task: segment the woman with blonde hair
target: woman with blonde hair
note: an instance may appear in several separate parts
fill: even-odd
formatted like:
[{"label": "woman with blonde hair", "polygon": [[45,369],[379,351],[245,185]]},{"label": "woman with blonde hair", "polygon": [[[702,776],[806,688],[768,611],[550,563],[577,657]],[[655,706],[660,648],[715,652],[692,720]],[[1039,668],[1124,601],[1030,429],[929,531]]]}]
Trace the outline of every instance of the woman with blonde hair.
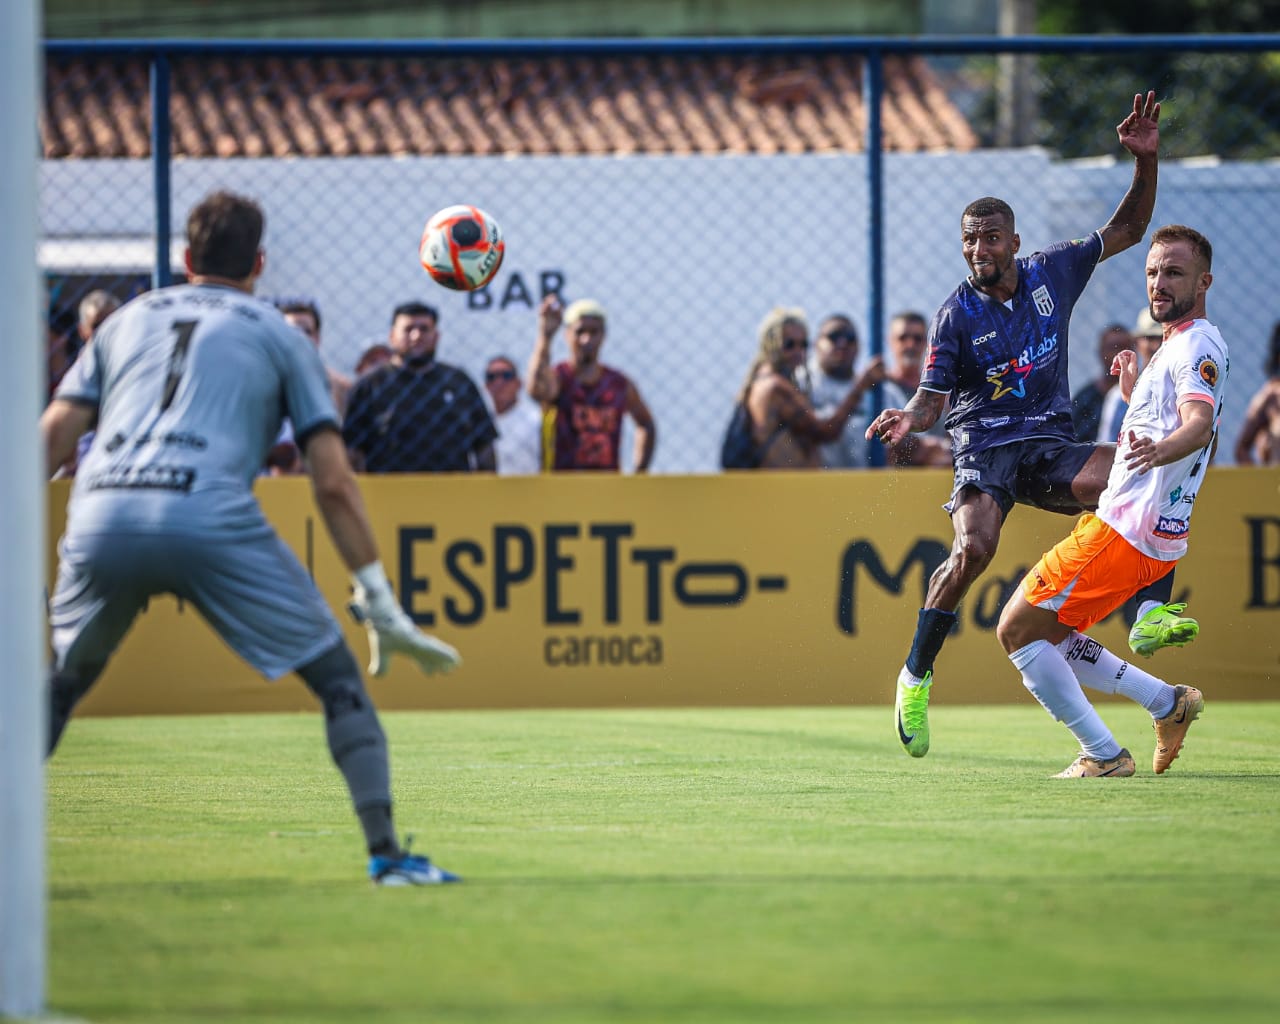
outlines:
[{"label": "woman with blonde hair", "polygon": [[866,390],[885,377],[881,358],[872,359],[832,414],[822,418],[814,410],[809,393],[806,360],[808,348],[808,322],[802,309],[781,307],[771,310],[760,324],[758,349],[739,397],[749,414],[753,438],[759,449],[759,469],[821,468],[819,445],[839,437],[848,418],[857,409]]}]

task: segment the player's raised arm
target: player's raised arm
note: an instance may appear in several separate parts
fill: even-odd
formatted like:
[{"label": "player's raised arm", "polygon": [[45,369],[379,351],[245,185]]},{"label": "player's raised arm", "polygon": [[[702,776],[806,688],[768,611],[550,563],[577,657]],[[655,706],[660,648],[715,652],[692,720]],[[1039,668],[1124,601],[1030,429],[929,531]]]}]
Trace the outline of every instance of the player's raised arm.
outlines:
[{"label": "player's raised arm", "polygon": [[1104,260],[1138,243],[1143,239],[1153,213],[1157,184],[1160,104],[1156,100],[1152,90],[1144,98],[1141,93],[1134,96],[1133,111],[1116,127],[1120,142],[1135,159],[1134,177],[1128,191],[1106,225],[1099,229],[1103,242],[1103,252],[1100,259]]},{"label": "player's raised arm", "polygon": [[563,305],[555,293],[545,296],[539,308],[537,337],[526,375],[528,392],[532,398],[546,404],[554,403],[559,393],[558,381],[552,369],[550,358],[550,348],[555,335],[561,325],[563,317]]}]

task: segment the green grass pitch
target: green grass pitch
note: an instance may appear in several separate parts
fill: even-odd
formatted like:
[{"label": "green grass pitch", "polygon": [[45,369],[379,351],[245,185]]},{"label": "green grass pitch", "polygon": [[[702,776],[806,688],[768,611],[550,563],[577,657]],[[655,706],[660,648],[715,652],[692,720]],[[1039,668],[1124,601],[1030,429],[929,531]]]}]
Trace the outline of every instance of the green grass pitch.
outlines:
[{"label": "green grass pitch", "polygon": [[370,1024],[910,1022],[1269,1021],[1280,1019],[1280,704],[1213,704],[1166,776],[1152,776],[1150,718],[1130,704],[1105,703],[1102,714],[1138,758],[1139,776],[1121,780],[1049,780],[1075,756],[1071,737],[1037,707],[934,707],[932,754],[913,762],[895,744],[889,708],[833,708],[409,713],[386,714],[401,829],[418,834],[417,847],[467,879],[457,887],[381,890],[368,884],[359,832],[325,748],[320,715],[75,720],[49,769],[50,1007],[86,1021],[149,1024]]}]

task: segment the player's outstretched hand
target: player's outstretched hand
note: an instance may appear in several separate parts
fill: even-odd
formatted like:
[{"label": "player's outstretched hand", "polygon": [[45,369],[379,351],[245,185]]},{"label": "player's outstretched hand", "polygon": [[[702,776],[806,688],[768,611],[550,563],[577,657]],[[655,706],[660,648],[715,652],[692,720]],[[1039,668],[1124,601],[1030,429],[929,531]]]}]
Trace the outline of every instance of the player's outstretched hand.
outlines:
[{"label": "player's outstretched hand", "polygon": [[1136,353],[1132,350],[1123,350],[1114,357],[1110,370],[1111,375],[1119,378],[1118,384],[1121,397],[1128,403],[1139,372]]},{"label": "player's outstretched hand", "polygon": [[1149,91],[1145,98],[1140,94],[1135,94],[1132,112],[1117,126],[1119,141],[1134,157],[1155,156],[1158,150],[1159,136],[1158,123],[1161,105],[1155,100],[1155,91]]},{"label": "player's outstretched hand", "polygon": [[392,654],[401,654],[413,659],[426,674],[449,672],[461,663],[460,655],[452,646],[418,629],[394,598],[381,566],[375,563],[356,572],[353,601],[348,606],[353,618],[365,626],[368,633],[371,654],[369,670],[373,676],[382,676],[387,672]]},{"label": "player's outstretched hand", "polygon": [[911,430],[911,420],[902,409],[885,409],[874,419],[865,432],[865,440],[870,440],[878,438],[887,445],[893,446],[901,442]]}]

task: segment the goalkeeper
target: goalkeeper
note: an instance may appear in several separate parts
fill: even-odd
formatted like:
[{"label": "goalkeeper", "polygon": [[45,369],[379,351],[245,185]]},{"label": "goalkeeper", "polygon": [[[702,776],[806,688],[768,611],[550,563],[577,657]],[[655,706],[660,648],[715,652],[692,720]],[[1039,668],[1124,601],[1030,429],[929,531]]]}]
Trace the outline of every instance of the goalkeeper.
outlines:
[{"label": "goalkeeper", "polygon": [[356,479],[350,469],[323,367],[315,347],[273,308],[251,296],[265,261],[260,245],[264,221],[260,207],[244,197],[217,191],[194,208],[187,221],[187,284],[140,295],[106,321],[62,383],[40,422],[49,472],[68,459],[82,433],[97,428],[73,485],[50,613],[53,654],[48,751],[52,754],[74,708],[103,671],[111,655],[151,596],[169,592],[194,606],[229,646],[270,680],[295,671],[323,705],[329,750],[347,785],[370,852],[369,875],[377,885],[416,885],[457,881],[457,877],[401,846],[393,825],[387,742],[351,651],[310,576],[269,525],[251,488],[286,414],[306,459],[316,502],[341,558],[354,574],[353,614],[369,629],[372,674],[384,674],[389,656],[403,653],[429,674],[452,670],[460,661],[454,648],[417,630],[395,599],[380,562]]}]

